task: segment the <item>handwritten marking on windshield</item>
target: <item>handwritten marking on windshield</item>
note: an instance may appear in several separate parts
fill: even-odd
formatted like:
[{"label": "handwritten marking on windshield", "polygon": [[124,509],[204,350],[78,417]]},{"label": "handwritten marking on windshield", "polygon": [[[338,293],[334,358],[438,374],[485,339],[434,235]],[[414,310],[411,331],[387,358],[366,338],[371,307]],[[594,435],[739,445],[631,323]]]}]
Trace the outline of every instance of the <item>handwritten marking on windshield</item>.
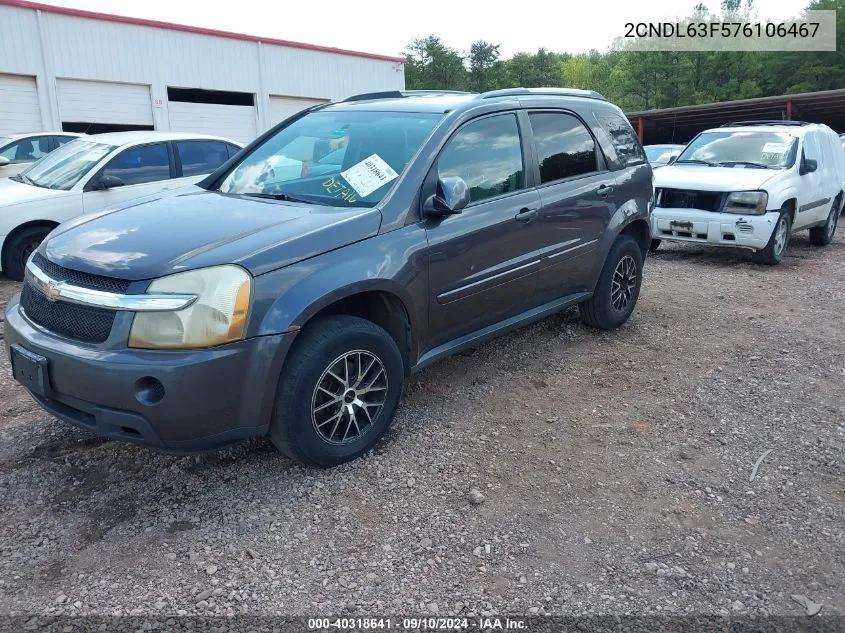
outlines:
[{"label": "handwritten marking on windshield", "polygon": [[354,190],[344,184],[334,177],[332,177],[322,183],[323,188],[329,193],[349,203],[354,203],[358,199]]}]

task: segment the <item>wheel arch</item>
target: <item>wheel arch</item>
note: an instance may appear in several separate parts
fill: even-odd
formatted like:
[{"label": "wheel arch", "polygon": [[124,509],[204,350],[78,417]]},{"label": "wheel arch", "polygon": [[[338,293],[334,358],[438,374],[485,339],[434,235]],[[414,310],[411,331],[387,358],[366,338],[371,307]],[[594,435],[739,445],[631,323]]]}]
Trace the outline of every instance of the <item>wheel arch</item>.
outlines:
[{"label": "wheel arch", "polygon": [[641,248],[644,257],[646,256],[652,239],[651,232],[651,228],[649,222],[644,219],[638,218],[627,224],[620,230],[617,236],[622,235],[627,235],[633,238]]},{"label": "wheel arch", "polygon": [[300,329],[324,316],[335,315],[344,315],[357,316],[373,323],[385,330],[393,339],[401,353],[406,372],[411,367],[413,331],[410,312],[398,293],[380,286],[349,288],[342,296],[313,304],[296,319]]},{"label": "wheel arch", "polygon": [[[402,355],[406,370],[416,361],[416,342],[415,330],[420,317],[412,311],[413,304],[406,289],[395,281],[384,279],[370,279],[350,283],[323,294],[319,292],[320,286],[317,282],[310,286],[309,296],[305,297],[296,292],[285,295],[279,302],[283,306],[277,310],[272,307],[267,312],[260,327],[261,333],[282,332],[296,334],[315,320],[323,316],[343,314],[360,317],[372,322],[385,330],[394,340]],[[304,290],[309,286],[300,286],[298,290]],[[298,304],[293,310],[291,303]]]},{"label": "wheel arch", "polygon": [[780,208],[784,208],[787,209],[790,215],[790,220],[793,227],[795,224],[798,206],[796,197],[789,197],[781,204]]},{"label": "wheel arch", "polygon": [[0,251],[0,264],[5,271],[8,268],[7,263],[8,251],[10,243],[23,231],[32,227],[43,227],[51,231],[57,227],[60,223],[50,220],[38,219],[25,222],[18,225],[5,236]]}]

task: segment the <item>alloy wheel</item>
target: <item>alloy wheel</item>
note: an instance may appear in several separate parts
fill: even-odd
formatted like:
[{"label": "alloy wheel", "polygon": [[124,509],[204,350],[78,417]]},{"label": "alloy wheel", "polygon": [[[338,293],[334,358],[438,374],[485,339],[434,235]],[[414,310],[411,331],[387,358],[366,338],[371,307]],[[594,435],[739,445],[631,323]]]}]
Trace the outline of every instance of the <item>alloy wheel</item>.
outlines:
[{"label": "alloy wheel", "polygon": [[387,375],[382,361],[373,353],[362,350],[355,350],[343,354],[330,363],[321,376],[313,393],[311,407],[312,424],[320,438],[329,444],[344,445],[358,440],[371,429],[386,401],[388,389]]},{"label": "alloy wheel", "polygon": [[615,309],[621,311],[625,310],[631,302],[633,298],[638,279],[638,276],[636,263],[632,256],[626,255],[618,262],[614,272],[611,287],[611,302]]}]

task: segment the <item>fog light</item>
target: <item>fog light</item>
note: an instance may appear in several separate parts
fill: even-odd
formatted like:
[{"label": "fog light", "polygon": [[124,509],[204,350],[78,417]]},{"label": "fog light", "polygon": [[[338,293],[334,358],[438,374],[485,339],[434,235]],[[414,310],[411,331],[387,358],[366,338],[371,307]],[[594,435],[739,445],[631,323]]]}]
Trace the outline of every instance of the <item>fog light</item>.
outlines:
[{"label": "fog light", "polygon": [[141,404],[148,405],[153,405],[159,403],[163,398],[165,394],[165,389],[162,383],[157,379],[151,376],[146,376],[137,380],[135,384],[135,397]]}]

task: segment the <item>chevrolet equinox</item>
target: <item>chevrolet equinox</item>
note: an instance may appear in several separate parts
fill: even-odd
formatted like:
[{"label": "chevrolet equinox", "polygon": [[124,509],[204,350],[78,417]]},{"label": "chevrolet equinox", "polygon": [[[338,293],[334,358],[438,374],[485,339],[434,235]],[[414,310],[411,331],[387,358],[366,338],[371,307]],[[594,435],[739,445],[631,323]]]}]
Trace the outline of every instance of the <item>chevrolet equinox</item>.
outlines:
[{"label": "chevrolet equinox", "polygon": [[575,304],[589,326],[610,330],[626,322],[635,307],[651,237],[652,169],[622,110],[592,91],[518,88],[478,94],[414,91],[365,94],[304,110],[265,133],[197,185],[152,195],[74,219],[56,227],[27,261],[23,291],[6,307],[6,337],[14,375],[46,411],[63,421],[112,437],[178,453],[208,449],[266,434],[282,452],[309,465],[329,467],[362,455],[378,441],[393,420],[406,376],[446,356]]}]

